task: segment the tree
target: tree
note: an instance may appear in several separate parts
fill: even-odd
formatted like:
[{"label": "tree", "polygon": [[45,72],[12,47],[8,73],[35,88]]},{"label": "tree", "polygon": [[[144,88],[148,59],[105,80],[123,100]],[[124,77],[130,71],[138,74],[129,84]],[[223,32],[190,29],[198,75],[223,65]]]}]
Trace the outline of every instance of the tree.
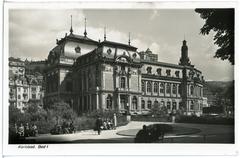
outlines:
[{"label": "tree", "polygon": [[214,57],[219,58],[223,60],[229,60],[232,65],[234,65],[234,9],[195,9],[195,12],[199,13],[201,18],[205,20],[205,23],[200,30],[200,33],[204,35],[208,35],[211,31],[217,32],[214,36],[214,44],[215,44],[219,47],[215,53]]},{"label": "tree", "polygon": [[155,116],[159,116],[162,117],[167,115],[168,113],[167,107],[163,106],[159,106],[161,105],[158,103],[154,103],[152,109],[151,107],[150,113]]},{"label": "tree", "polygon": [[69,105],[70,104],[68,104],[64,102],[57,102],[53,104],[48,110],[52,115],[52,117],[56,117],[60,119],[71,120],[73,120],[77,118],[77,115]]}]

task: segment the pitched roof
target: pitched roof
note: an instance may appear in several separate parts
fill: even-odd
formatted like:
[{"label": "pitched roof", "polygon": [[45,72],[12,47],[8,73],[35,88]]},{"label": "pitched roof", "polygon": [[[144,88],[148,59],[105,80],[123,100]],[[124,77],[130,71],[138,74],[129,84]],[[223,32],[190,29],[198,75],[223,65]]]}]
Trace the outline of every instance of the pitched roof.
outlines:
[{"label": "pitched roof", "polygon": [[138,49],[135,47],[130,45],[117,42],[109,41],[106,40],[102,42],[101,41],[100,45],[105,45],[118,46],[120,47],[132,49],[136,51]]}]

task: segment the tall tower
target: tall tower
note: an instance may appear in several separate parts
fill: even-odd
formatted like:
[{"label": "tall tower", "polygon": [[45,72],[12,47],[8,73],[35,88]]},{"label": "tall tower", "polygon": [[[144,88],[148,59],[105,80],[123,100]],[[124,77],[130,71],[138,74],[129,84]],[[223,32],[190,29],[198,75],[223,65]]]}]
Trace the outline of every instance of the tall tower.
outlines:
[{"label": "tall tower", "polygon": [[182,82],[180,86],[181,86],[181,94],[182,100],[181,105],[184,111],[187,112],[188,93],[186,92],[188,92],[188,88],[187,73],[187,66],[191,66],[191,65],[188,55],[188,48],[186,43],[187,43],[185,39],[184,38],[183,43],[181,49],[181,56],[179,64],[180,65],[184,66],[182,72],[183,76],[182,78]]},{"label": "tall tower", "polygon": [[188,48],[186,42],[187,44],[186,40],[183,40],[183,44],[181,50],[181,56],[179,64],[180,65],[187,66],[185,65],[190,66],[191,65],[188,55]]}]

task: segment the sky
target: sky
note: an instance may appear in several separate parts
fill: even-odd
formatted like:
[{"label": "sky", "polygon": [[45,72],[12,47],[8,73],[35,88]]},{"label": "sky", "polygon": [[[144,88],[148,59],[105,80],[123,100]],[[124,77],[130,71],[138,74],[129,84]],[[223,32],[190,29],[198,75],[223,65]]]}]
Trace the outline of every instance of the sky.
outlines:
[{"label": "sky", "polygon": [[234,67],[227,61],[223,61],[213,57],[218,47],[214,44],[213,37],[215,33],[213,32],[206,36],[200,35],[200,28],[203,26],[204,22],[197,13],[194,12],[194,9],[180,9],[176,10],[164,9],[116,9],[100,10],[94,9],[55,10],[51,9],[39,10],[14,9],[9,11],[9,56],[17,57],[30,60],[42,60],[46,59],[50,50],[56,46],[56,40],[64,37],[65,33],[69,33],[71,21],[70,15],[72,15],[73,30],[75,34],[83,35],[84,29],[84,18],[87,18],[87,36],[97,41],[100,39],[102,42],[104,35],[104,27],[106,27],[107,40],[128,44],[128,34],[131,33],[131,45],[137,47],[139,51],[143,51],[149,48],[153,53],[158,54],[158,60],[164,62],[178,64],[180,58],[182,42],[185,38],[187,42],[189,58],[192,64],[204,74],[205,80],[222,81],[229,81],[234,79]]}]

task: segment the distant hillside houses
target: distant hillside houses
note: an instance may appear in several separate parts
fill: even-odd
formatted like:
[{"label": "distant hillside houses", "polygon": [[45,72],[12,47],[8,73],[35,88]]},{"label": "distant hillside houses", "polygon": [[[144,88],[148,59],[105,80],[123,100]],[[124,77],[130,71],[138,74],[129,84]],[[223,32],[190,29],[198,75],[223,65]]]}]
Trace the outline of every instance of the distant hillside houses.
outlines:
[{"label": "distant hillside houses", "polygon": [[23,111],[23,109],[32,103],[38,104],[39,106],[43,106],[44,88],[43,67],[45,63],[44,61],[36,62],[26,61],[28,60],[22,61],[21,59],[17,58],[10,57],[9,60],[9,104],[10,106],[14,106],[18,108]]}]

